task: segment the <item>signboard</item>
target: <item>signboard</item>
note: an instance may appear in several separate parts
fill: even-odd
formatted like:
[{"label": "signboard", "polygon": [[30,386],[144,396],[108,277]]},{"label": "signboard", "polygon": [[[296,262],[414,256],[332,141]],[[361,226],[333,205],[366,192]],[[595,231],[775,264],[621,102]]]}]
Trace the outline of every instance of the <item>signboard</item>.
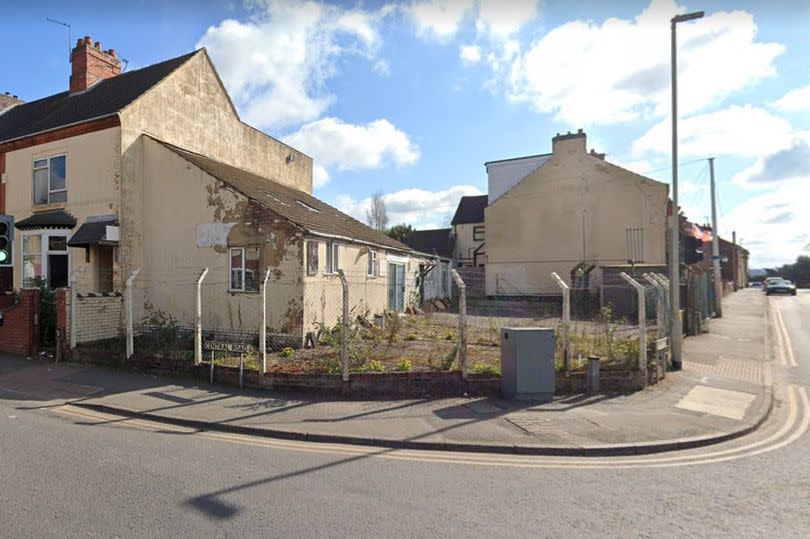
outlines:
[{"label": "signboard", "polygon": [[238,353],[243,354],[250,353],[253,349],[252,345],[244,343],[235,343],[209,340],[203,342],[203,349],[207,351],[216,351]]},{"label": "signboard", "polygon": [[659,351],[667,349],[669,345],[668,339],[669,338],[666,337],[659,339],[656,340],[656,350]]}]

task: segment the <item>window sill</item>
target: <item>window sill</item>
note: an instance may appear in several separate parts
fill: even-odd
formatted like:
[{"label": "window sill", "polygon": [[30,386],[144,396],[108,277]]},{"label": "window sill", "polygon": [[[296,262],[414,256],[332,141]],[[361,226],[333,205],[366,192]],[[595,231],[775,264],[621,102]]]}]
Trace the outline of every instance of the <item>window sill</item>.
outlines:
[{"label": "window sill", "polygon": [[261,291],[257,290],[253,291],[254,290],[237,290],[229,289],[228,291],[232,296],[237,295],[259,295]]},{"label": "window sill", "polygon": [[60,203],[37,204],[32,206],[32,212],[37,213],[63,209],[67,208],[67,202],[58,202]]}]

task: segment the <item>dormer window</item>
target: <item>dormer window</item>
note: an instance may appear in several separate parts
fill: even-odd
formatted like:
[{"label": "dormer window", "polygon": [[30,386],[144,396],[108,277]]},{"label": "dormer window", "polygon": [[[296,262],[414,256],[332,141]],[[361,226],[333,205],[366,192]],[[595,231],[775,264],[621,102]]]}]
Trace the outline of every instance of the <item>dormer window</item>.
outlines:
[{"label": "dormer window", "polygon": [[59,155],[51,157],[35,160],[33,164],[33,199],[34,205],[46,204],[63,202],[67,202],[66,171],[66,155]]}]

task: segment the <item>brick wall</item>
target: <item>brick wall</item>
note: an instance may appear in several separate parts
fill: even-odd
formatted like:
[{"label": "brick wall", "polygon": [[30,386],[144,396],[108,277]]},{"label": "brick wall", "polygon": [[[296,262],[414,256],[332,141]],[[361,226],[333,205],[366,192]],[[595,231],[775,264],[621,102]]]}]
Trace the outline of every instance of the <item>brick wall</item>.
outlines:
[{"label": "brick wall", "polygon": [[40,291],[35,289],[22,289],[19,304],[1,309],[3,317],[3,324],[0,328],[0,352],[31,356],[39,351],[39,327],[38,323],[40,304]]},{"label": "brick wall", "polygon": [[[117,337],[121,334],[123,309],[123,300],[121,294],[81,294],[77,296],[76,314],[77,336],[77,343],[89,342]],[[66,313],[70,309],[63,309]],[[66,307],[68,302],[65,302]]]}]

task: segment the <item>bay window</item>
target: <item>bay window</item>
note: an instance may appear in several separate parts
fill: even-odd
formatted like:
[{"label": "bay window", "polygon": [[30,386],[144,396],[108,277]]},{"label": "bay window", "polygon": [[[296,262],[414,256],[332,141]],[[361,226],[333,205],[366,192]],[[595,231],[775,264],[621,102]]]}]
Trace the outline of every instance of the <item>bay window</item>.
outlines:
[{"label": "bay window", "polygon": [[63,287],[68,285],[69,265],[69,255],[67,243],[67,231],[57,230],[59,231],[49,230],[45,231],[27,232],[22,234],[22,280],[23,286],[35,286],[37,278],[41,278],[51,288]]}]

